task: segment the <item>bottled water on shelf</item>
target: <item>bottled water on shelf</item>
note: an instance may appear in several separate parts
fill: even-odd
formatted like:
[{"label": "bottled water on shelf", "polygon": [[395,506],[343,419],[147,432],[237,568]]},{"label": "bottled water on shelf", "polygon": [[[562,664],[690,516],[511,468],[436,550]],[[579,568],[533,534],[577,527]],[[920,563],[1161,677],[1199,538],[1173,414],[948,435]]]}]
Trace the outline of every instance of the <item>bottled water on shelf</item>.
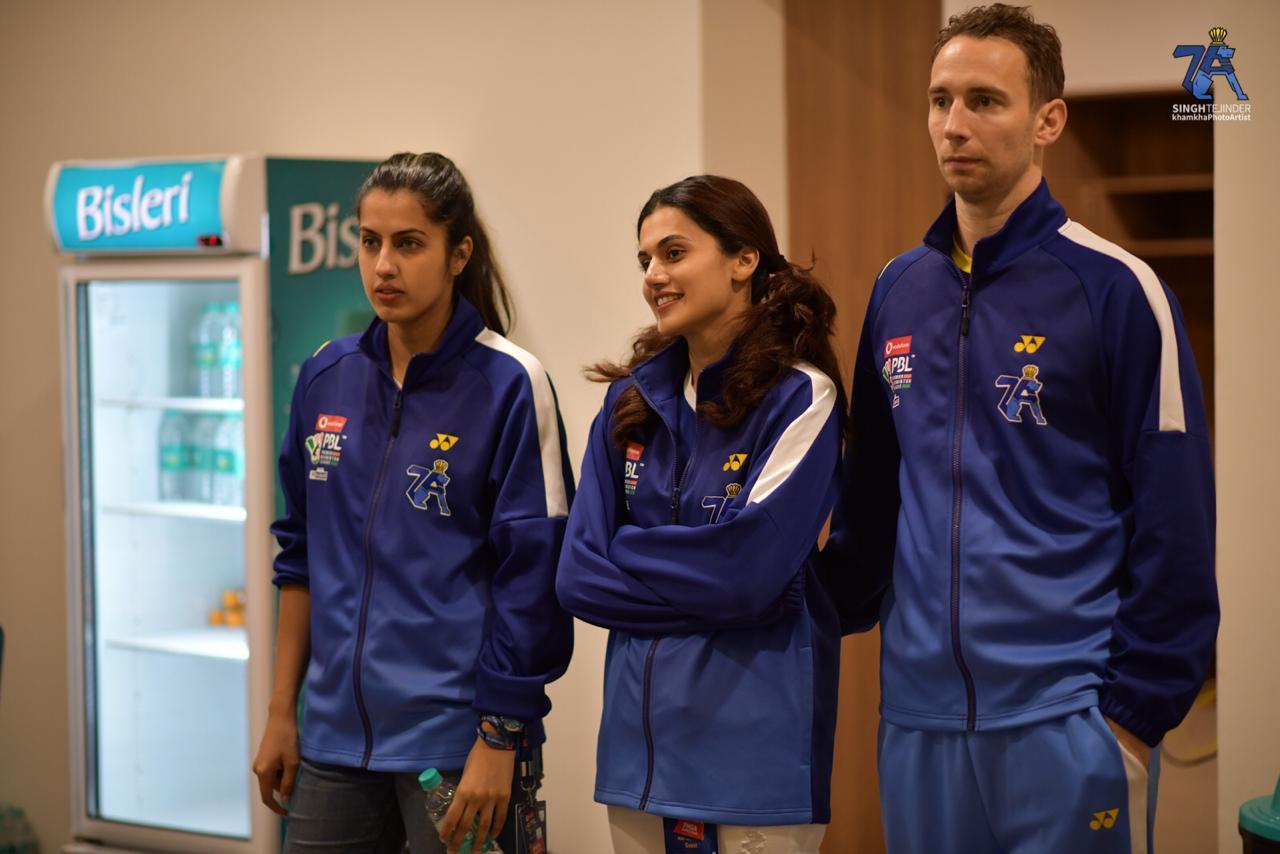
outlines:
[{"label": "bottled water on shelf", "polygon": [[189,481],[190,485],[189,500],[204,503],[213,503],[215,499],[215,464],[214,459],[217,436],[222,421],[221,417],[214,415],[202,415],[197,418],[191,432],[190,448],[191,448]]},{"label": "bottled water on shelf", "polygon": [[158,494],[161,501],[181,501],[188,499],[190,488],[190,473],[189,426],[186,417],[174,410],[165,410],[160,422],[158,432],[159,476]]},{"label": "bottled water on shelf", "polygon": [[212,499],[215,504],[233,506],[244,506],[244,441],[243,418],[238,412],[222,418],[214,436],[213,453]]},{"label": "bottled water on shelf", "polygon": [[241,366],[242,362],[241,324],[238,302],[230,301],[223,304],[222,319],[219,329],[216,358],[219,390],[222,398],[237,398],[242,396]]},{"label": "bottled water on shelf", "polygon": [[196,382],[196,394],[201,397],[222,397],[222,379],[218,364],[219,346],[222,339],[225,317],[222,304],[214,302],[206,304],[199,320],[196,330],[192,355]]}]

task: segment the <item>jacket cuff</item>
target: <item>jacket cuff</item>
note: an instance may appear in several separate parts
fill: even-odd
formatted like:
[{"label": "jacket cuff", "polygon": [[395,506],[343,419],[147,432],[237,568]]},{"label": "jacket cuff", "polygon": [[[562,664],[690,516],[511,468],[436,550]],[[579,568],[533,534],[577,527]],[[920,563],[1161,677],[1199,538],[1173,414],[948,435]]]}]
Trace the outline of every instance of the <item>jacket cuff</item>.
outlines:
[{"label": "jacket cuff", "polygon": [[529,724],[545,716],[550,710],[550,700],[546,697],[544,685],[540,678],[497,674],[480,669],[477,673],[475,699],[472,706],[480,716],[487,714],[514,718]]},{"label": "jacket cuff", "polygon": [[1142,719],[1116,699],[1113,694],[1104,691],[1100,697],[1099,710],[1105,716],[1133,734],[1149,747],[1154,748],[1161,742],[1167,730]]}]

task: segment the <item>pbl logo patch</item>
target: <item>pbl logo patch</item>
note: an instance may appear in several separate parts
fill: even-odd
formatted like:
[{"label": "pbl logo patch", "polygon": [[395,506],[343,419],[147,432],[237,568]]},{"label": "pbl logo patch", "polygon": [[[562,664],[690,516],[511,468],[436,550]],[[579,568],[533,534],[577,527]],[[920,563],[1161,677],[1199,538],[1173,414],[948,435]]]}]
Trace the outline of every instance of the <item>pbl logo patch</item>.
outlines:
[{"label": "pbl logo patch", "polygon": [[714,524],[718,522],[724,510],[731,501],[740,494],[742,488],[741,484],[735,482],[728,484],[724,495],[712,495],[703,497],[701,505],[704,509],[710,510],[709,524]]},{"label": "pbl logo patch", "polygon": [[645,464],[641,460],[645,447],[635,442],[628,442],[626,449],[624,465],[624,475],[623,482],[625,495],[629,498],[635,495],[639,476]]},{"label": "pbl logo patch", "polygon": [[1022,423],[1022,411],[1025,407],[1038,426],[1047,426],[1047,421],[1043,414],[1039,394],[1043,387],[1043,383],[1039,378],[1039,367],[1033,364],[1023,366],[1021,376],[1000,375],[994,382],[997,387],[1004,389],[998,408],[1004,418],[1011,423]]},{"label": "pbl logo patch", "polygon": [[913,377],[913,363],[915,355],[911,351],[912,335],[887,339],[883,348],[884,360],[881,373],[892,394],[892,407],[896,408],[902,403],[898,392],[911,388]]},{"label": "pbl logo patch", "polygon": [[447,475],[448,463],[443,460],[435,460],[430,469],[411,464],[406,470],[406,474],[415,479],[405,492],[411,504],[418,509],[426,511],[430,509],[430,500],[435,499],[439,515],[447,517],[451,516],[447,500],[447,487],[452,479]]}]

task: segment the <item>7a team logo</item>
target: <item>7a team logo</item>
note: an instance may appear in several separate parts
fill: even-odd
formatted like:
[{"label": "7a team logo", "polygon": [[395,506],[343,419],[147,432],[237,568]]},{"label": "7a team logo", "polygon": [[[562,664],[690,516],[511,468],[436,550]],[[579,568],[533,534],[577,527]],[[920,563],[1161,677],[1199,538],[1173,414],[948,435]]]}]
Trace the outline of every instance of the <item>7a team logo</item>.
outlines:
[{"label": "7a team logo", "polygon": [[996,387],[1004,389],[998,408],[1004,418],[1011,423],[1023,423],[1022,412],[1025,407],[1038,426],[1044,426],[1048,423],[1043,413],[1039,394],[1043,387],[1043,383],[1040,379],[1038,366],[1030,364],[1023,367],[1021,376],[1000,375],[995,382]]},{"label": "7a team logo", "polygon": [[1215,76],[1224,78],[1239,101],[1249,100],[1237,77],[1232,61],[1236,51],[1226,44],[1227,30],[1221,27],[1213,27],[1209,32],[1211,42],[1209,46],[1190,44],[1177,45],[1172,54],[1174,58],[1191,57],[1183,83],[1184,88],[1197,99],[1203,101],[1213,101],[1211,90]]},{"label": "7a team logo", "polygon": [[718,522],[726,506],[736,497],[740,494],[742,488],[741,484],[735,482],[728,484],[724,495],[714,495],[706,496],[702,499],[701,506],[711,511],[709,520],[709,524],[714,524]]},{"label": "7a team logo", "polygon": [[414,478],[406,493],[411,504],[419,510],[429,510],[431,500],[435,499],[439,515],[447,517],[452,516],[447,501],[447,487],[451,480],[450,476],[446,474],[449,464],[443,460],[435,460],[430,469],[411,464],[406,470],[406,474]]}]

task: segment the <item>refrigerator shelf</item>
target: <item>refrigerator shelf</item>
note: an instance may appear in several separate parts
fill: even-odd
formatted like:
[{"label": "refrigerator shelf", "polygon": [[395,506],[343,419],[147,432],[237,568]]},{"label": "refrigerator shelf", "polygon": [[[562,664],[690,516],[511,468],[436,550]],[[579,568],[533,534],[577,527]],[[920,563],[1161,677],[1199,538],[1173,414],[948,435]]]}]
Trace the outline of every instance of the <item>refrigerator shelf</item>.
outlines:
[{"label": "refrigerator shelf", "polygon": [[126,515],[135,515],[208,520],[221,522],[244,523],[247,517],[246,510],[242,507],[192,502],[161,501],[159,502],[139,502],[124,504],[104,504],[100,507],[103,512]]},{"label": "refrigerator shelf", "polygon": [[241,398],[168,397],[111,398],[99,398],[96,402],[101,405],[124,408],[141,409],[174,410],[187,413],[234,413],[243,412],[244,404]]},{"label": "refrigerator shelf", "polygon": [[159,633],[123,638],[107,639],[107,645],[116,648],[236,661],[247,661],[249,655],[246,633],[244,627],[207,626],[199,628]]}]

